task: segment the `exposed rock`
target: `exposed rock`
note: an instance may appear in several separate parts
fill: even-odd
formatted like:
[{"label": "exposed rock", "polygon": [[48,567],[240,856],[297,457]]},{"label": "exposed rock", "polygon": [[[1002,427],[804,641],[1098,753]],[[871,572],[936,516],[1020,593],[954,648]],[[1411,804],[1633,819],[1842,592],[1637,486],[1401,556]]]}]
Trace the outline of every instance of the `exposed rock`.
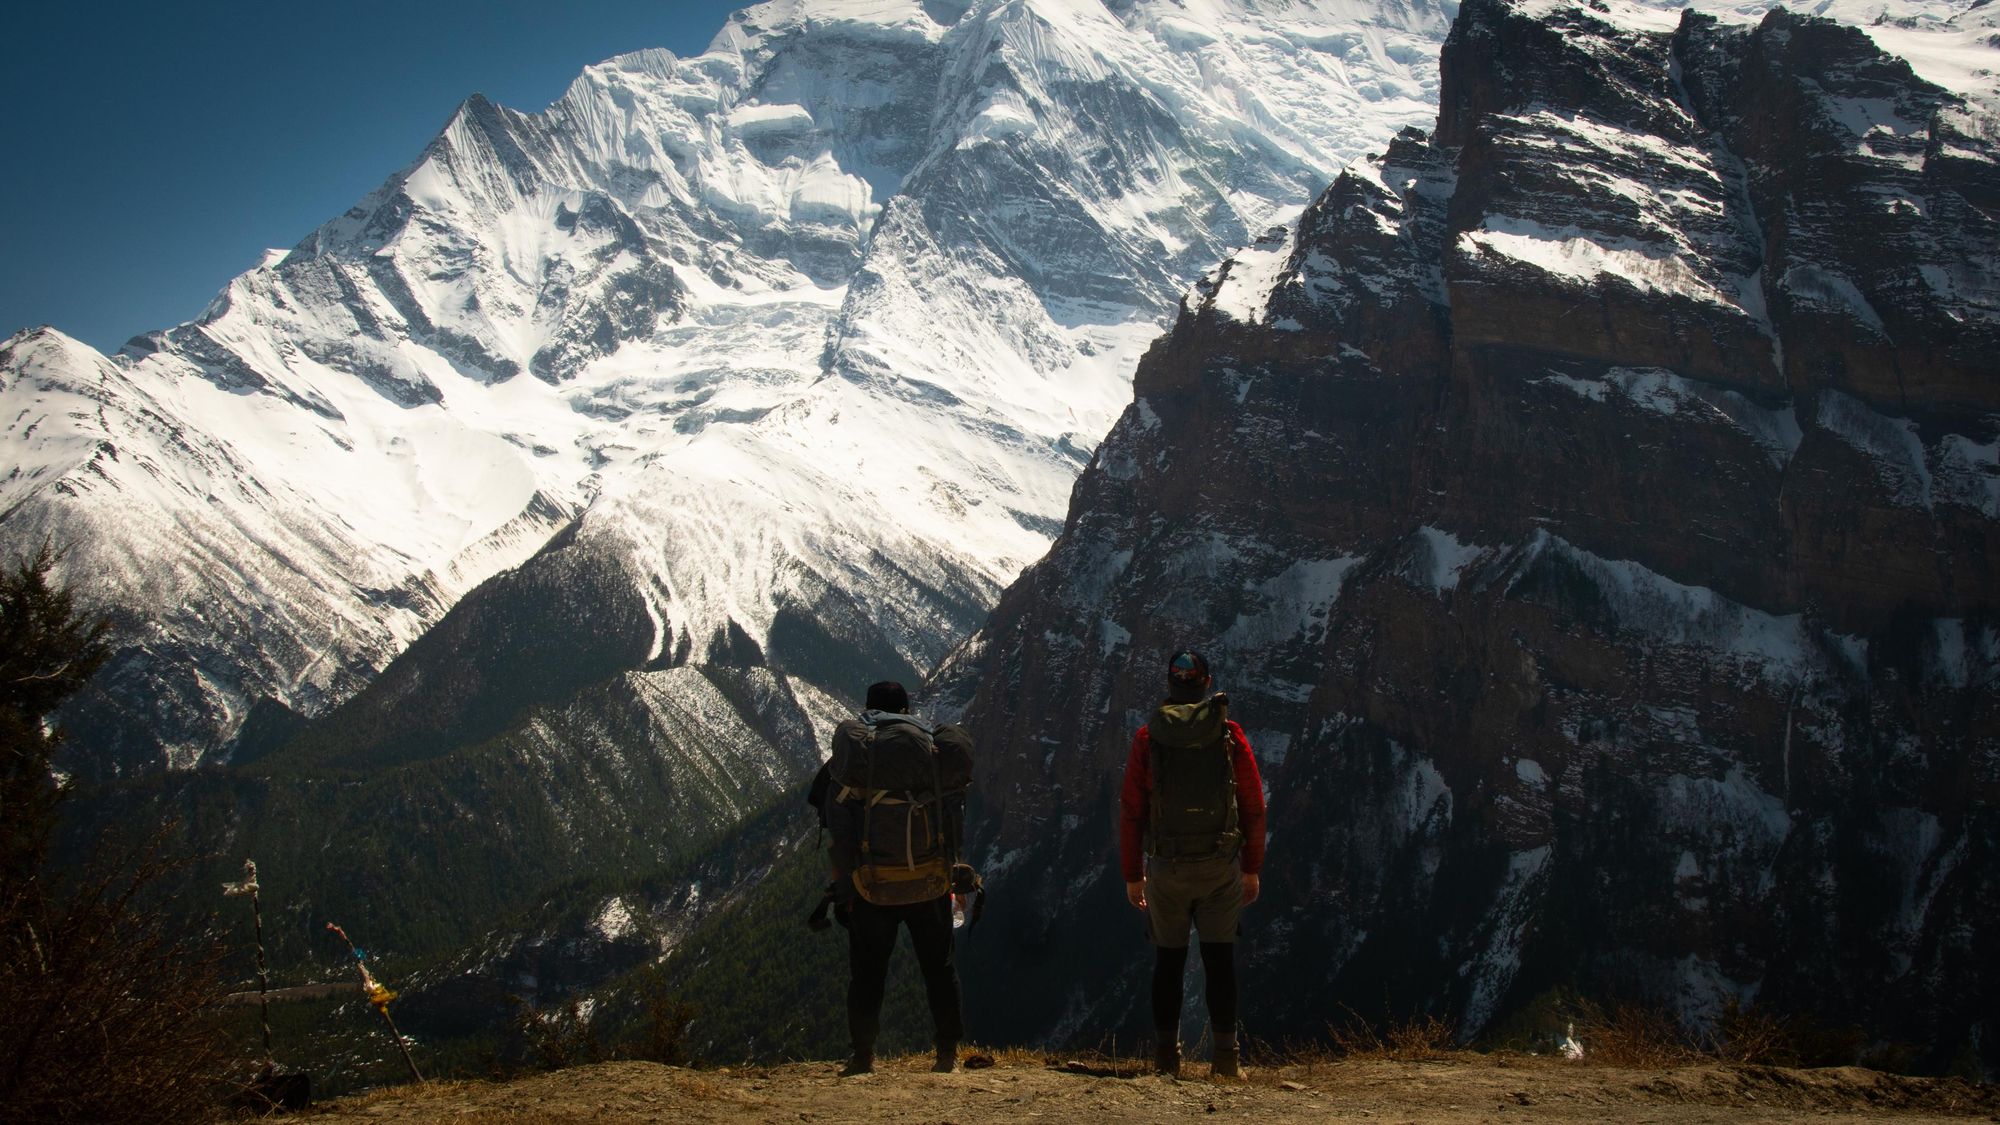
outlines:
[{"label": "exposed rock", "polygon": [[1405,131],[1378,162],[1345,172],[1286,239],[1253,247],[1191,291],[1177,326],[1142,362],[1133,401],[1077,486],[1065,532],[938,679],[984,740],[976,822],[1010,972],[971,985],[1002,1038],[1144,1027],[1144,950],[1109,856],[1125,743],[1159,693],[1165,655],[1187,643],[1207,651],[1266,768],[1273,830],[1264,901],[1249,911],[1246,1026],[1257,1036],[1313,1035],[1344,1014],[1450,1013],[1468,1035],[1557,984],[1660,1004],[1697,1023],[1751,1002],[1923,1045],[1938,1066],[1969,1044],[1993,1065],[2000,846],[2000,505],[1996,505],[2000,230],[1981,201],[2000,184],[1989,111],[1921,80],[1855,30],[1779,11],[1749,27],[1686,14],[1676,30],[1620,6],[1467,0],[1446,46],[1437,135]]}]

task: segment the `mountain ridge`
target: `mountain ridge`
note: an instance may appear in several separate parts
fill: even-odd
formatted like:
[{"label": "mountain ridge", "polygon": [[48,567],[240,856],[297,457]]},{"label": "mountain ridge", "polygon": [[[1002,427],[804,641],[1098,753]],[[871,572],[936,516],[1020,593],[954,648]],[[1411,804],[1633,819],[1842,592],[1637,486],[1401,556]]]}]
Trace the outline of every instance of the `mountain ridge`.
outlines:
[{"label": "mountain ridge", "polygon": [[[1075,473],[1122,401],[1129,365],[1186,278],[1217,258],[1238,232],[1306,199],[1363,140],[1373,116],[1422,113],[1424,86],[1408,64],[1445,26],[1436,6],[1210,4],[1193,13],[1145,3],[1110,9],[1017,0],[956,7],[819,1],[748,8],[696,59],[643,51],[588,68],[547,111],[531,115],[470,98],[416,161],[280,258],[233,281],[198,321],[137,338],[107,367],[81,356],[66,380],[10,386],[16,418],[77,413],[76,427],[150,456],[142,480],[113,467],[79,496],[51,491],[47,477],[0,482],[10,542],[91,525],[74,568],[102,599],[149,615],[82,715],[75,742],[113,750],[66,766],[111,773],[188,764],[223,751],[259,699],[311,715],[352,694],[479,581],[517,565],[579,514],[591,548],[624,556],[661,634],[657,649],[698,655],[735,629],[767,649],[776,615],[846,590],[885,647],[918,671],[936,661],[1019,568],[1042,551]],[[1313,113],[1304,91],[1371,110],[1355,121]],[[192,596],[245,623],[217,631],[177,602]],[[262,637],[273,656],[247,660],[220,631]],[[1268,64],[1261,92],[1235,74],[1246,59]],[[9,446],[54,448],[17,420]],[[95,393],[105,409],[95,424],[67,404]],[[147,575],[171,574],[183,598],[161,597]],[[155,416],[199,447],[158,442]],[[164,664],[148,702],[135,689]]]}]

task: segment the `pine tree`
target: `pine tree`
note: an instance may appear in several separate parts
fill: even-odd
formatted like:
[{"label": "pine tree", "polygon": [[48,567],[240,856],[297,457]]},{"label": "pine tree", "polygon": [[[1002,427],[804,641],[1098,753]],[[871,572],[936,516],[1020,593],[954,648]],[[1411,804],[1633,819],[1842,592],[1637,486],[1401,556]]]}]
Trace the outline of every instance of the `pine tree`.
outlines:
[{"label": "pine tree", "polygon": [[217,945],[208,935],[178,925],[147,896],[176,865],[164,857],[165,828],[136,849],[102,848],[81,865],[56,864],[50,855],[64,792],[51,767],[62,733],[49,725],[50,715],[100,667],[107,653],[104,621],[78,612],[71,590],[50,580],[60,556],[47,545],[0,576],[0,998],[0,1119],[12,1121],[182,1122],[204,1113],[216,1094],[224,1056],[215,1021]]},{"label": "pine tree", "polygon": [[70,589],[50,584],[50,573],[60,559],[48,543],[0,577],[0,894],[11,895],[37,880],[47,859],[61,793],[51,766],[62,733],[45,725],[48,716],[95,673],[105,659],[106,621],[78,614]]}]

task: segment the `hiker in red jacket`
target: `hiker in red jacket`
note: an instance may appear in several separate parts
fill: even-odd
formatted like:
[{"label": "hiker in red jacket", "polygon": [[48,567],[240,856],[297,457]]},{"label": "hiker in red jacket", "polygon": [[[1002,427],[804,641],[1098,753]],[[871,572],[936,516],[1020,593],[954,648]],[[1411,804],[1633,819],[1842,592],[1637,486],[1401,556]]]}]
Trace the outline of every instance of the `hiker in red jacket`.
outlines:
[{"label": "hiker in red jacket", "polygon": [[1212,678],[1203,655],[1184,649],[1169,660],[1167,698],[1135,735],[1124,771],[1120,841],[1122,871],[1129,902],[1146,913],[1149,937],[1156,949],[1152,994],[1158,1073],[1178,1077],[1181,1058],[1179,1029],[1190,927],[1199,935],[1214,1048],[1211,1077],[1241,1079],[1234,952],[1242,909],[1258,899],[1265,844],[1265,804],[1255,758],[1241,726],[1226,718],[1226,695],[1209,695]]}]

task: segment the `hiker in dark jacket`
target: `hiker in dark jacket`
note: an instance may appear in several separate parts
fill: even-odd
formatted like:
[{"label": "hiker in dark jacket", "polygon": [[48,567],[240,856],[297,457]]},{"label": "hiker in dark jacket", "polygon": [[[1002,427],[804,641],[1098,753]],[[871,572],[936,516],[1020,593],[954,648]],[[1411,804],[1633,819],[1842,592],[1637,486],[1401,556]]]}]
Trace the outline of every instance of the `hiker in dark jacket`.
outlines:
[{"label": "hiker in dark jacket", "polygon": [[1148,936],[1157,950],[1151,990],[1156,1040],[1156,1070],[1178,1077],[1181,1059],[1179,1032],[1190,927],[1199,935],[1214,1048],[1211,1075],[1219,1079],[1241,1078],[1234,951],[1242,909],[1258,899],[1265,846],[1265,806],[1257,763],[1241,726],[1226,717],[1226,696],[1208,694],[1213,679],[1203,655],[1186,649],[1169,658],[1167,699],[1135,734],[1125,768],[1121,803],[1120,864],[1129,902],[1146,913]]},{"label": "hiker in dark jacket", "polygon": [[880,682],[868,688],[865,712],[835,728],[825,806],[836,907],[849,934],[851,971],[846,1003],[853,1054],[842,1075],[872,1073],[887,971],[899,926],[907,926],[923,978],[935,1033],[935,1072],[954,1071],[963,1030],[959,983],[954,962],[954,927],[951,882],[963,842],[965,780],[969,780],[971,742],[961,729],[947,725],[934,727],[910,715],[907,691],[897,682]]}]

